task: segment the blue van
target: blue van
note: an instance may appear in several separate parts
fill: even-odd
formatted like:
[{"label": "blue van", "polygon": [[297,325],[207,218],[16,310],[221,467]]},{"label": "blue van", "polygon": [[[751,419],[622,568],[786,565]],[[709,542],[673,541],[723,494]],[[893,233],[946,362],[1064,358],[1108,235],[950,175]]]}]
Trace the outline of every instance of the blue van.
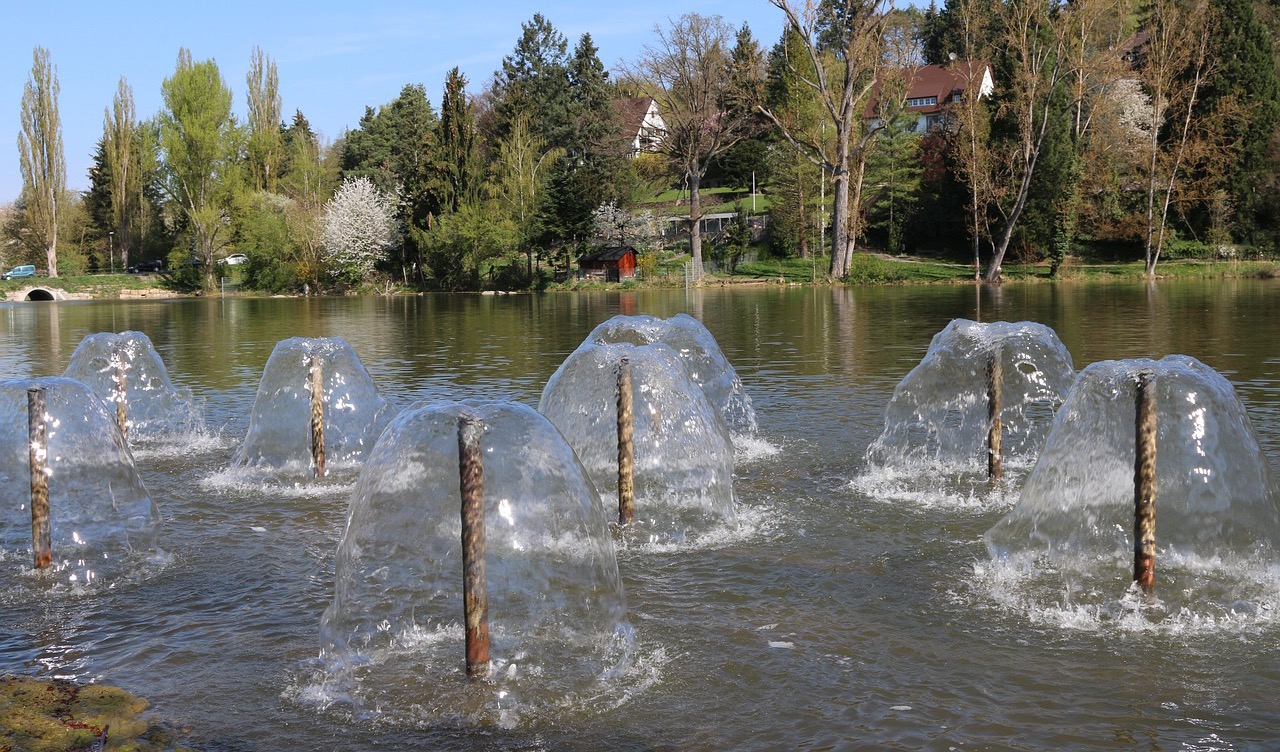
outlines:
[{"label": "blue van", "polygon": [[0,278],[5,280],[28,277],[32,277],[36,276],[36,269],[34,265],[20,265],[15,267],[8,272],[0,276]]}]

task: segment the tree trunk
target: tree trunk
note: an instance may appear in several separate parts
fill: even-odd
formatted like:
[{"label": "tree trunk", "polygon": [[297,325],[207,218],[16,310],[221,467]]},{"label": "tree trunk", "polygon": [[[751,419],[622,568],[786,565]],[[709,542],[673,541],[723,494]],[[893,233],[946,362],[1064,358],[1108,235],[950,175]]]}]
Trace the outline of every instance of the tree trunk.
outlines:
[{"label": "tree trunk", "polygon": [[832,244],[831,277],[841,279],[847,275],[846,254],[848,239],[849,181],[847,162],[838,167],[835,174],[834,199],[832,210]]},{"label": "tree trunk", "polygon": [[689,170],[690,196],[690,208],[689,212],[690,222],[690,236],[691,256],[695,273],[699,273],[702,268],[702,243],[700,222],[701,218],[700,175],[697,170]]},{"label": "tree trunk", "polygon": [[846,276],[852,265],[853,254],[856,249],[858,237],[861,231],[860,223],[861,217],[861,205],[864,182],[866,160],[865,151],[860,149],[856,172],[852,180],[852,198],[849,204],[849,235],[846,246],[844,267]]}]

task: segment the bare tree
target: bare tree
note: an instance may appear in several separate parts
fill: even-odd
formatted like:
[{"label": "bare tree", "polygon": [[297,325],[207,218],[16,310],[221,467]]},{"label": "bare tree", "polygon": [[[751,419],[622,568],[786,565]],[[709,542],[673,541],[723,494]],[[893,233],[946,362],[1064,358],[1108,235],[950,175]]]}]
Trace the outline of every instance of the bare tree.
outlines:
[{"label": "bare tree", "polygon": [[1048,0],[1009,0],[998,5],[998,22],[1003,30],[1002,42],[1013,65],[1012,79],[1002,83],[1006,90],[1001,109],[1014,125],[1016,135],[1004,166],[1005,178],[1013,188],[1011,205],[995,204],[1003,215],[1002,225],[996,239],[984,279],[990,282],[1000,281],[1002,262],[1027,202],[1037,161],[1046,137],[1054,102],[1054,95],[1069,75],[1069,59],[1066,54],[1068,33],[1065,14],[1070,12]]},{"label": "bare tree", "polygon": [[754,131],[755,121],[750,108],[734,106],[741,99],[742,73],[731,64],[732,54],[729,44],[735,33],[719,16],[707,17],[695,14],[687,14],[672,23],[670,29],[657,28],[658,43],[644,47],[640,60],[626,73],[656,100],[665,125],[660,147],[687,181],[690,193],[689,219],[691,252],[695,269],[700,269],[702,263],[700,182],[714,158]]},{"label": "bare tree", "polygon": [[[814,0],[769,0],[784,12],[789,25],[803,41],[810,63],[802,68],[791,65],[792,74],[814,93],[835,131],[834,153],[828,152],[821,140],[790,127],[785,119],[761,103],[759,109],[800,153],[830,174],[834,187],[831,276],[845,278],[856,239],[857,222],[851,219],[851,209],[856,209],[858,201],[851,203],[851,185],[856,181],[860,189],[864,160],[860,155],[877,130],[866,121],[866,108],[882,72],[887,66],[883,43],[893,0],[842,0],[828,5]],[[823,48],[823,32],[834,31],[839,43],[834,50],[836,61],[833,66]],[[880,119],[881,124],[891,122],[893,113],[885,111],[889,119]],[[881,103],[887,105],[893,99],[881,96]],[[830,16],[823,12],[825,6],[832,10]]]},{"label": "bare tree", "polygon": [[128,268],[128,256],[133,243],[132,221],[142,194],[137,185],[140,180],[140,160],[137,151],[137,124],[135,114],[133,93],[125,78],[121,76],[111,108],[104,112],[104,129],[103,142],[105,159],[110,173],[109,195],[111,216],[115,235],[114,243],[120,250],[122,268]]},{"label": "bare tree", "polygon": [[246,74],[249,136],[248,147],[249,164],[254,186],[257,190],[274,191],[282,158],[282,140],[280,132],[282,103],[278,90],[278,76],[275,62],[256,45],[252,52],[249,72]]},{"label": "bare tree", "polygon": [[1193,118],[1199,94],[1212,72],[1213,64],[1210,53],[1212,13],[1207,0],[1193,0],[1189,3],[1154,0],[1151,21],[1145,30],[1145,42],[1137,50],[1142,79],[1152,102],[1148,132],[1147,221],[1145,244],[1145,272],[1148,277],[1153,275],[1163,248],[1171,202],[1192,137]]},{"label": "bare tree", "polygon": [[56,70],[51,63],[48,51],[40,46],[33,50],[33,66],[21,100],[21,131],[18,137],[20,165],[23,182],[22,198],[28,228],[37,238],[45,253],[48,276],[57,277],[57,251],[59,212],[65,197],[66,171],[58,105],[59,85]]}]

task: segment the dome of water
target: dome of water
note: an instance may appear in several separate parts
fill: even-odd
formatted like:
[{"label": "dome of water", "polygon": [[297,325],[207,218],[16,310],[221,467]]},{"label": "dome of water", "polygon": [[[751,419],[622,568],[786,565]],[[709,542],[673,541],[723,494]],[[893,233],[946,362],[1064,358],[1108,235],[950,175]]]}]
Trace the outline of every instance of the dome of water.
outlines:
[{"label": "dome of water", "polygon": [[330,465],[358,463],[364,459],[393,415],[391,408],[381,395],[353,348],[342,338],[307,338],[295,337],[277,343],[265,367],[251,412],[249,429],[244,442],[231,461],[232,470],[255,470],[291,475],[306,475],[311,467],[311,375],[313,363],[321,368],[325,458]]},{"label": "dome of water", "polygon": [[[419,403],[398,416],[379,439],[357,481],[336,560],[334,600],[321,621],[322,658],[342,675],[346,691],[357,708],[420,709],[427,717],[508,722],[527,712],[599,694],[607,680],[622,670],[631,640],[612,540],[599,497],[573,452],[553,426],[530,408],[513,403],[470,401]],[[464,656],[459,459],[459,417],[465,413],[480,420],[489,627],[492,673],[483,683],[463,680]]]},{"label": "dome of water", "polygon": [[617,499],[618,479],[617,377],[620,361],[626,357],[632,369],[635,524],[653,543],[681,542],[691,535],[703,534],[735,520],[733,481],[734,452],[728,430],[715,409],[692,380],[682,358],[668,345],[597,344],[587,341],[571,354],[547,382],[538,409],[560,430],[579,457],[603,498]]},{"label": "dome of water", "polygon": [[1002,397],[1002,442],[1005,461],[1032,461],[1046,435],[1055,412],[1076,377],[1071,356],[1052,329],[1034,322],[984,324],[957,318],[935,336],[920,363],[898,384],[885,412],[884,430],[867,449],[868,462],[874,465],[964,469],[986,467],[988,428],[988,360],[995,356],[1000,362]]},{"label": "dome of water", "polygon": [[59,579],[82,586],[121,572],[129,554],[142,554],[155,548],[161,519],[135,467],[133,458],[104,403],[86,386],[72,379],[58,377],[0,382],[0,561],[30,569],[33,563],[30,458],[31,440],[28,425],[28,387],[44,388],[47,451],[46,455],[52,568]]},{"label": "dome of water", "polygon": [[63,375],[85,384],[115,411],[122,402],[127,420],[127,435],[130,440],[144,440],[169,436],[181,436],[201,433],[204,428],[203,414],[188,389],[174,388],[166,368],[147,335],[141,332],[126,331],[119,333],[96,333],[84,338],[73,353]]},{"label": "dome of water", "polygon": [[[985,535],[992,558],[1018,570],[1018,576],[1038,573],[1057,583],[1065,582],[1067,600],[1113,599],[1125,591],[1133,573],[1136,382],[1142,372],[1154,374],[1157,429],[1156,474],[1156,593],[1163,599],[1195,609],[1197,604],[1218,604],[1228,611],[1250,597],[1257,572],[1269,570],[1280,538],[1280,516],[1270,469],[1244,408],[1230,383],[1214,370],[1188,355],[1170,355],[1158,361],[1143,359],[1094,363],[1082,372],[1057,415],[1041,455],[1025,483],[1018,504]],[[1048,598],[1064,599],[1063,588],[1051,585]]]},{"label": "dome of water", "polygon": [[684,362],[692,379],[704,392],[731,430],[754,433],[758,428],[750,397],[746,394],[735,370],[724,355],[710,331],[698,320],[682,312],[666,320],[648,315],[629,316],[617,315],[600,324],[586,337],[586,342],[599,344],[628,343],[639,346],[658,343],[666,344],[678,353]]}]

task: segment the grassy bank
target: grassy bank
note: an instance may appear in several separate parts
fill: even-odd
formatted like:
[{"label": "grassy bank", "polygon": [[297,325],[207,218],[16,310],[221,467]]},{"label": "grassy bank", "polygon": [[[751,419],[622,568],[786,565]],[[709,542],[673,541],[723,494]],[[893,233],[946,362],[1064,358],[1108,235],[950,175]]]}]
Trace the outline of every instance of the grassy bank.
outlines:
[{"label": "grassy bank", "polygon": [[[894,257],[859,252],[854,256],[846,284],[940,284],[973,282],[973,266],[916,257]],[[183,295],[191,293],[165,276],[116,274],[0,281],[0,299],[33,285],[60,289],[74,295],[97,299],[131,297],[129,291],[154,291],[159,294]],[[825,256],[810,259],[770,258],[738,264],[731,272],[707,275],[702,284],[825,285],[834,283],[827,276],[831,259]],[[1177,260],[1162,262],[1157,268],[1157,278],[1244,278],[1271,279],[1280,277],[1280,261],[1233,261]],[[683,287],[686,283],[684,267],[689,257],[667,252],[660,263],[639,279],[618,284],[591,280],[574,280],[550,285],[549,289],[561,290]],[[1082,263],[1070,258],[1056,276],[1061,280],[1141,280],[1145,274],[1142,262]],[[1051,281],[1047,264],[1006,264],[1003,271],[1005,282]],[[384,294],[385,290],[370,288],[359,292]],[[415,293],[411,288],[397,288],[398,293]],[[245,289],[242,294],[260,294]]]}]

